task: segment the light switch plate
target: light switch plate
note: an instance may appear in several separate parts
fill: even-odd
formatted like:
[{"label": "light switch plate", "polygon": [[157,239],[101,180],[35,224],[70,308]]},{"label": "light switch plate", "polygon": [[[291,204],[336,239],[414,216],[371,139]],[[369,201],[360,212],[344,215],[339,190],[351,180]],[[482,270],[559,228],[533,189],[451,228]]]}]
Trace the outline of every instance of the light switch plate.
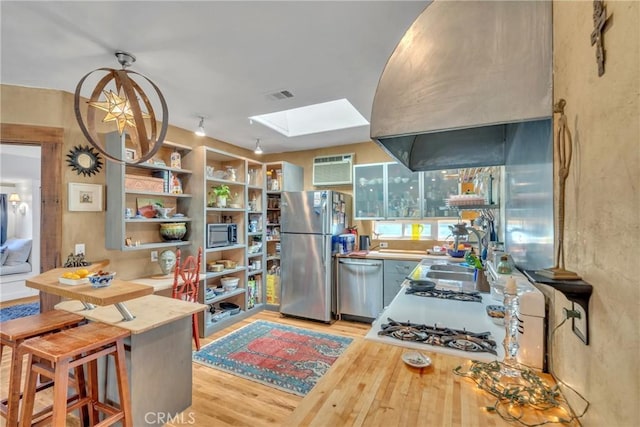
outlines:
[{"label": "light switch plate", "polygon": [[588,346],[588,319],[585,312],[583,308],[580,304],[572,303],[572,310],[576,311],[579,315],[579,317],[572,317],[572,329],[577,336]]},{"label": "light switch plate", "polygon": [[158,251],[151,251],[151,262],[158,262]]},{"label": "light switch plate", "polygon": [[75,245],[75,249],[74,254],[76,255],[81,254],[85,254],[85,244],[83,243],[78,243],[76,244]]}]

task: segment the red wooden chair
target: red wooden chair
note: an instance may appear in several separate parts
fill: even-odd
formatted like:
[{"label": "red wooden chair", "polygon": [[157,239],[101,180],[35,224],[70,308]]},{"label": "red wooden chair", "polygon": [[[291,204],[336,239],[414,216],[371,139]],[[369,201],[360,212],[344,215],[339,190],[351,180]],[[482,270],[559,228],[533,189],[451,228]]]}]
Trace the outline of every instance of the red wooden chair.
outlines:
[{"label": "red wooden chair", "polygon": [[[197,257],[191,255],[186,258],[181,265],[181,257],[179,248],[176,252],[176,261],[174,275],[174,280],[172,292],[172,297],[178,299],[193,302],[198,302],[199,278],[202,253],[202,249],[200,246]],[[200,350],[200,346],[198,326],[198,321],[197,312],[192,315],[192,331],[197,350]]]}]

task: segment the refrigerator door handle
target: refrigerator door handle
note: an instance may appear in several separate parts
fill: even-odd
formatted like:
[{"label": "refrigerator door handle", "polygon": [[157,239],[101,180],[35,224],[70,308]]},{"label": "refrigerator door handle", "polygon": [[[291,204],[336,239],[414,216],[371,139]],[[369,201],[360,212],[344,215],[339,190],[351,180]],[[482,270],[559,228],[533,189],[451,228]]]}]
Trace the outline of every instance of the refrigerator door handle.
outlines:
[{"label": "refrigerator door handle", "polygon": [[327,238],[326,233],[326,229],[327,211],[326,213],[327,202],[326,198],[322,200],[321,211],[321,215],[322,231],[323,241],[322,258],[322,262],[326,267],[326,249],[325,251],[327,244],[326,240]]}]

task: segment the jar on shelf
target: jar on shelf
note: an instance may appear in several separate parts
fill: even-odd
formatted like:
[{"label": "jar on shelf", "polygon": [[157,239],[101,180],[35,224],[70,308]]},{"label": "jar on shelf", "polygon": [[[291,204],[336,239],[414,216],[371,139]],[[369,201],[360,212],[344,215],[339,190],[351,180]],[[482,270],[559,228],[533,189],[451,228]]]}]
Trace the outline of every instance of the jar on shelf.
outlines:
[{"label": "jar on shelf", "polygon": [[508,255],[507,256],[506,254],[501,256],[500,261],[497,266],[497,273],[500,274],[511,274],[512,272],[512,268],[509,262]]}]

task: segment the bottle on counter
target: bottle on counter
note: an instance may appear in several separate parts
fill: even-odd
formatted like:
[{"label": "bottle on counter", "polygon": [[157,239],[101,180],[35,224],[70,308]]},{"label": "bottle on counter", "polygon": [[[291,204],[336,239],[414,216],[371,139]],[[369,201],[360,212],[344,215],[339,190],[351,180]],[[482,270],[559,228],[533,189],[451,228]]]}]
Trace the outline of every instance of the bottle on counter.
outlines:
[{"label": "bottle on counter", "polygon": [[498,264],[496,268],[498,274],[510,274],[512,273],[512,269],[511,264],[510,264],[508,259],[508,255],[502,255]]}]

